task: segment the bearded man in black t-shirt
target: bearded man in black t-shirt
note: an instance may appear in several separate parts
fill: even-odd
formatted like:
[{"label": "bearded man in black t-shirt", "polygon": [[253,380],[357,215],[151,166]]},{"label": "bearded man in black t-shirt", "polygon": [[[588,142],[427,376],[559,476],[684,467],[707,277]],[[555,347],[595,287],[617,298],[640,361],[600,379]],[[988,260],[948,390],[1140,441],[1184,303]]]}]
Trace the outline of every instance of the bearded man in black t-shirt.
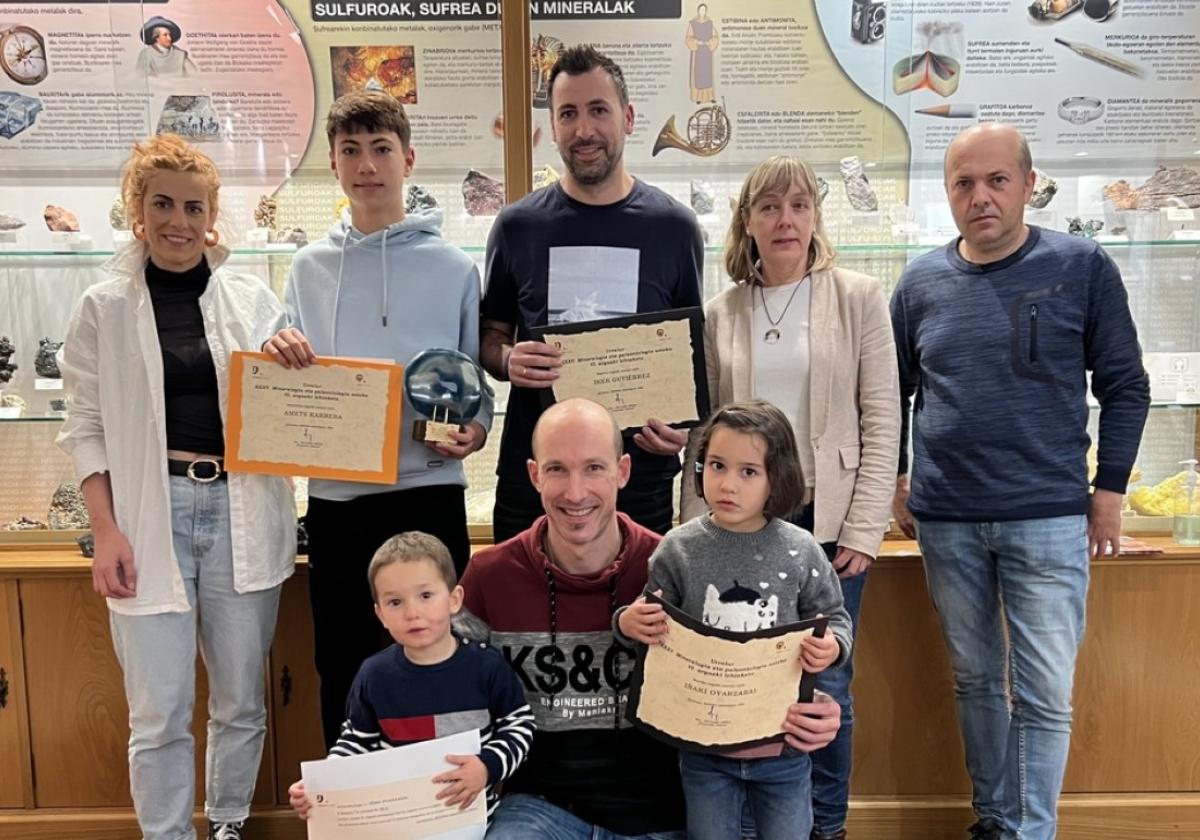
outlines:
[{"label": "bearded man in black t-shirt", "polygon": [[[567,170],[562,179],[506,207],[497,218],[487,244],[485,292],[481,305],[481,359],[489,374],[512,383],[500,449],[493,527],[497,544],[527,528],[543,511],[527,475],[531,433],[542,410],[542,391],[555,383],[561,362],[558,349],[531,339],[530,327],[697,306],[702,304],[703,240],[694,213],[658,189],[632,177],[624,168],[624,138],[632,132],[635,116],[620,67],[588,45],[568,49],[556,62],[549,79],[552,132]],[[632,476],[618,498],[618,508],[649,529],[665,534],[673,519],[672,487],[687,434],[649,416],[642,428],[625,439],[632,461]]]}]

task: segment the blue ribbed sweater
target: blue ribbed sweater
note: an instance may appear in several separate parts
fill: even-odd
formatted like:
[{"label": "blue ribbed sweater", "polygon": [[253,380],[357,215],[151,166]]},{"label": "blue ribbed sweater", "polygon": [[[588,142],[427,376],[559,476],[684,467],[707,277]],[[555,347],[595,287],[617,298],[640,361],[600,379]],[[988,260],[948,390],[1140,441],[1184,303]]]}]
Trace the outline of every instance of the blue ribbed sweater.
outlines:
[{"label": "blue ribbed sweater", "polygon": [[[1088,508],[1086,372],[1091,371],[1091,389],[1100,404],[1097,487],[1124,493],[1137,451],[1149,404],[1149,387],[1125,290],[1117,267],[1095,241],[1033,227],[1019,251],[1000,261],[983,265],[966,262],[959,254],[956,241],[914,260],[906,269],[891,302],[904,408],[915,397],[911,419],[913,457],[909,507],[919,520],[1002,521],[1087,513]],[[907,471],[908,413],[905,409],[900,471]]]}]

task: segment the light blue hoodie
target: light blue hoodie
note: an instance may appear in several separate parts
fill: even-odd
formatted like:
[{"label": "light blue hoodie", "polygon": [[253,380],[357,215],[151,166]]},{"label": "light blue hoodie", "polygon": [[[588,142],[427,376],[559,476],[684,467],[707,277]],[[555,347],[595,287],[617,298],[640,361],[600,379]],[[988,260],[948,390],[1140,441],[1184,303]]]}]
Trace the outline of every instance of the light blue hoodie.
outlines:
[{"label": "light blue hoodie", "polygon": [[[419,352],[434,348],[455,348],[478,360],[480,276],[471,257],[441,237],[442,212],[438,210],[418,211],[382,230],[364,236],[352,227],[348,210],[325,238],[301,249],[293,260],[285,301],[290,323],[307,337],[317,354],[380,359],[406,364]],[[397,484],[387,485],[312,479],[309,491],[313,497],[341,502],[365,495],[431,485],[467,485],[461,461],[444,458],[429,447],[412,439],[412,423],[421,417],[406,396],[404,401]],[[494,404],[489,393],[476,420],[490,430]]]}]

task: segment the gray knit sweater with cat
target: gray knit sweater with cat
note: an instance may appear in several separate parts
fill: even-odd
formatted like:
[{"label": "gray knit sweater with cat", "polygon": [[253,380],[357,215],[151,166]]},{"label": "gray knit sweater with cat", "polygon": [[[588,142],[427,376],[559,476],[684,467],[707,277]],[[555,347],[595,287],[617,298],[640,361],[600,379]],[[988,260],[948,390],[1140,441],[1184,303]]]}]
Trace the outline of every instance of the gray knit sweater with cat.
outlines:
[{"label": "gray knit sweater with cat", "polygon": [[662,598],[710,626],[736,631],[765,629],[823,615],[828,618],[828,628],[839,640],[840,654],[832,668],[843,665],[852,647],[852,625],[844,604],[839,580],[821,547],[810,532],[776,517],[755,533],[739,533],[722,529],[707,512],[668,532],[651,557],[647,593],[662,589]]}]

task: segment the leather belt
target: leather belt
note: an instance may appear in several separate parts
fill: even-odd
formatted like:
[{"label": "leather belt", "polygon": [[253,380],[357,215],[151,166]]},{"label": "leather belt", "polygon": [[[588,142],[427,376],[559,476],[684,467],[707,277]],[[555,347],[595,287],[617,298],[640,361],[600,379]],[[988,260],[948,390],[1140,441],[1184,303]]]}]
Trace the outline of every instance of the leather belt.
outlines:
[{"label": "leather belt", "polygon": [[221,459],[205,458],[200,458],[192,461],[168,459],[168,474],[175,476],[185,476],[198,483],[209,483],[219,480],[224,480],[227,476]]}]

